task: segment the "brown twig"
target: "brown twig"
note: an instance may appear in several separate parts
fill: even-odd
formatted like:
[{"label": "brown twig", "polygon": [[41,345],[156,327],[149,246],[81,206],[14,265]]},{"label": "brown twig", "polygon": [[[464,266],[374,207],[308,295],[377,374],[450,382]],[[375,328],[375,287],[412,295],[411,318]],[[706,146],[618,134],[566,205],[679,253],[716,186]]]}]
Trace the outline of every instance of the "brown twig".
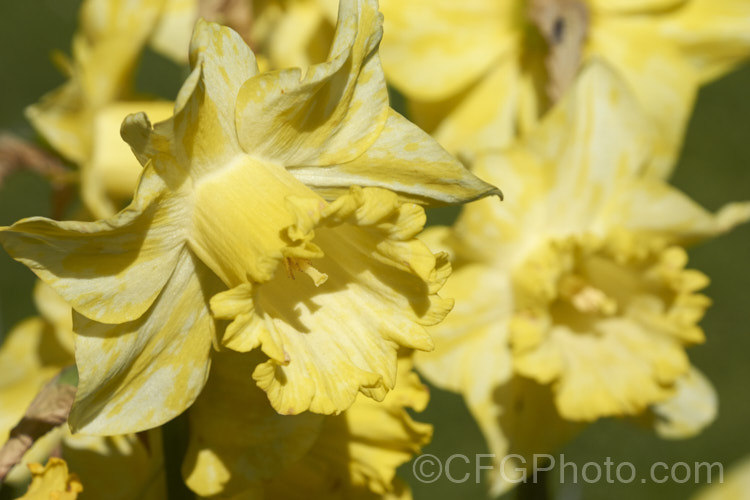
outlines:
[{"label": "brown twig", "polygon": [[50,180],[56,187],[70,183],[71,171],[64,165],[60,159],[36,146],[8,132],[0,132],[0,187],[7,176],[17,171],[25,169],[32,171]]},{"label": "brown twig", "polygon": [[72,186],[76,175],[69,169],[64,164],[59,158],[36,146],[10,133],[0,131],[0,188],[8,176],[17,171],[26,170],[34,172],[49,181],[53,187],[52,204],[52,217],[58,219],[62,217],[67,206],[73,197],[75,192]]}]

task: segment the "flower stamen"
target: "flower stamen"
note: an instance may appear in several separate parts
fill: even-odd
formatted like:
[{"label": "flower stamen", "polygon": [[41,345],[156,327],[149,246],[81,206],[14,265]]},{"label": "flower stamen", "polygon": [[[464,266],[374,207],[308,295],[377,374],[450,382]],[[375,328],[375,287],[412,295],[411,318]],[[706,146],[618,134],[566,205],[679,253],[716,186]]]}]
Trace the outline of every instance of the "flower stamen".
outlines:
[{"label": "flower stamen", "polygon": [[284,263],[288,276],[293,280],[295,279],[294,272],[298,271],[308,275],[317,288],[328,280],[328,275],[319,271],[314,267],[309,259],[289,257],[284,257]]}]

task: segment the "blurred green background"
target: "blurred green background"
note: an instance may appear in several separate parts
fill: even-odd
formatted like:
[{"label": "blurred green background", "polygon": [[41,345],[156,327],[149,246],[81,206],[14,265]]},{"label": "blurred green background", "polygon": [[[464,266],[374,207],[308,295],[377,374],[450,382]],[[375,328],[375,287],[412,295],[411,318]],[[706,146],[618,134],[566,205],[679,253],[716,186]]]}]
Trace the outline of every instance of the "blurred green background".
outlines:
[{"label": "blurred green background", "polygon": [[[691,250],[691,266],[708,274],[713,282],[706,292],[715,302],[703,322],[708,342],[689,351],[695,365],[715,383],[720,399],[719,419],[700,436],[685,441],[663,441],[650,432],[622,421],[605,420],[591,426],[563,450],[566,460],[580,465],[593,460],[602,465],[608,456],[616,463],[628,461],[643,475],[654,462],[723,462],[726,473],[734,462],[750,453],[750,295],[750,226],[744,226],[725,236]],[[750,67],[744,67],[701,91],[673,183],[709,209],[716,209],[728,201],[750,199]],[[23,3],[3,0],[0,6],[0,130],[9,130],[31,140],[37,136],[23,116],[23,108],[64,81],[49,59],[53,49],[69,53],[79,0],[37,0]],[[418,419],[435,423],[435,439],[424,451],[444,459],[456,453],[472,456],[488,452],[460,397],[433,388],[430,406]],[[664,499],[686,499],[701,486],[691,480],[686,483],[642,484],[639,479],[630,484],[587,483],[556,485],[557,498],[564,499]],[[0,189],[0,226],[28,216],[50,215],[50,188],[43,180],[28,172],[12,175]],[[35,314],[31,299],[32,273],[0,251],[0,338],[20,319]],[[179,86],[182,71],[154,54],[147,53],[140,67],[137,88],[171,99]],[[473,481],[455,485],[445,478],[431,484],[421,484],[412,477],[410,463],[399,471],[412,485],[415,499],[487,499],[485,485]],[[456,463],[453,476],[460,477],[475,466]],[[443,212],[430,214],[435,222],[452,214]],[[554,486],[559,474],[554,470],[549,479]],[[515,492],[505,498],[515,498]]]}]

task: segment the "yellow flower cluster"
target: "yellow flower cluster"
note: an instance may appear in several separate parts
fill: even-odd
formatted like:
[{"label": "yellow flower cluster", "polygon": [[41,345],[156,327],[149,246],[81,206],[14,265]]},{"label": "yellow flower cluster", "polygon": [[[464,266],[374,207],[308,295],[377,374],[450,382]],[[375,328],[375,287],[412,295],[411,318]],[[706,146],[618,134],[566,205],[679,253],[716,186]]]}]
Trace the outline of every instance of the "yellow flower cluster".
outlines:
[{"label": "yellow flower cluster", "polygon": [[[64,84],[27,109],[28,119],[59,156],[77,166],[83,211],[71,222],[32,216],[0,229],[0,245],[39,277],[34,299],[41,316],[20,322],[0,348],[0,435],[12,443],[38,390],[59,371],[75,363],[78,388],[64,427],[39,437],[7,476],[11,483],[29,480],[23,464],[49,459],[45,467],[32,463],[28,498],[106,498],[116,489],[123,499],[176,498],[169,460],[181,461],[182,484],[201,498],[411,498],[409,488],[395,473],[432,439],[432,425],[414,421],[408,410],[423,411],[429,398],[413,367],[435,385],[462,394],[493,452],[492,493],[507,491],[536,454],[552,452],[597,418],[616,417],[646,422],[662,437],[683,438],[697,434],[716,417],[717,396],[709,381],[690,362],[685,349],[706,340],[699,323],[709,305],[706,275],[688,267],[686,246],[721,234],[750,219],[750,203],[731,203],[711,214],[668,183],[697,91],[750,55],[750,3],[728,0],[373,0],[84,0]],[[137,63],[145,50],[154,50],[187,67],[185,82],[170,102],[154,99],[134,89]],[[425,228],[425,208],[468,203],[453,226]],[[177,417],[186,420],[184,456],[167,445]],[[387,83],[405,95],[409,120],[390,106]]]}]

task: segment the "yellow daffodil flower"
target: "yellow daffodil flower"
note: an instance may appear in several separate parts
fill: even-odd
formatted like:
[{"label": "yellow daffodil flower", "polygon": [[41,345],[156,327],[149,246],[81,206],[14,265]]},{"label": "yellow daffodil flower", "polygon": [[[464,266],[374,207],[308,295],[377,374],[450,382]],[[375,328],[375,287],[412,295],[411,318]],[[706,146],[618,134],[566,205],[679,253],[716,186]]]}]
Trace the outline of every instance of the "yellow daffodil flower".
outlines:
[{"label": "yellow daffodil flower", "polygon": [[432,426],[412,421],[405,408],[421,411],[426,405],[429,394],[411,368],[411,357],[405,354],[399,357],[399,376],[395,387],[381,403],[361,397],[341,415],[325,416],[309,413],[292,416],[279,415],[270,407],[263,392],[252,383],[252,368],[262,357],[250,352],[246,354],[223,352],[216,356],[207,385],[190,411],[191,441],[183,468],[183,474],[189,487],[202,497],[291,499],[302,498],[409,498],[408,488],[394,476],[396,468],[417,453],[431,438]]},{"label": "yellow daffodil flower", "polygon": [[193,26],[199,17],[229,26],[240,34],[252,48],[262,69],[261,61],[273,69],[292,67],[304,68],[325,61],[333,38],[337,15],[338,0],[238,0],[234,2],[186,0],[166,0],[165,8],[151,41],[152,46],[159,52],[179,62],[187,62],[187,48]]},{"label": "yellow daffodil flower", "polygon": [[20,500],[74,500],[78,498],[78,494],[83,491],[83,487],[77,476],[68,472],[68,467],[65,461],[59,458],[49,458],[49,460],[45,466],[37,463],[31,464],[29,466],[33,477],[27,493]]},{"label": "yellow daffodil flower", "polygon": [[[722,233],[750,217],[750,203],[730,204],[713,216],[663,180],[645,174],[649,157],[648,126],[625,85],[607,66],[594,60],[583,73],[577,86],[526,140],[504,152],[482,154],[475,173],[502,184],[511,195],[502,205],[480,201],[466,207],[453,228],[435,228],[425,236],[434,248],[452,252],[455,271],[442,293],[457,300],[455,309],[443,323],[431,329],[437,347],[433,353],[416,353],[417,367],[435,384],[462,393],[499,460],[508,453],[530,454],[550,452],[587,423],[604,416],[636,416],[651,412],[662,421],[656,429],[667,437],[691,436],[715,417],[715,394],[700,374],[692,371],[684,347],[703,342],[705,336],[698,324],[710,300],[698,292],[709,283],[704,274],[686,268],[687,255],[682,245]],[[509,487],[497,473],[495,491]],[[511,478],[516,464],[508,460],[505,478]]]},{"label": "yellow daffodil flower", "polygon": [[152,127],[144,113],[129,116],[121,131],[145,168],[131,206],[110,219],[89,223],[26,219],[0,231],[0,242],[13,257],[27,265],[73,306],[79,386],[70,421],[73,430],[91,434],[125,434],[157,426],[176,416],[194,401],[207,379],[212,342],[243,352],[260,347],[268,358],[252,374],[279,413],[337,413],[350,407],[359,391],[380,401],[395,383],[397,347],[429,350],[433,345],[424,327],[439,322],[453,305],[436,294],[450,271],[443,254],[435,256],[415,236],[422,228],[425,215],[418,203],[456,203],[498,193],[497,189],[474,177],[428,136],[390,109],[377,51],[382,30],[375,0],[342,1],[339,22],[329,61],[310,67],[304,77],[297,68],[258,74],[251,50],[233,30],[200,21],[191,45],[192,72],[177,97],[174,117]]},{"label": "yellow daffodil flower", "polygon": [[573,81],[581,64],[594,58],[605,60],[635,92],[639,106],[654,128],[654,160],[649,168],[662,175],[669,171],[679,150],[698,87],[730,70],[750,54],[750,3],[739,0],[532,0],[471,0],[459,2],[448,0],[380,0],[385,19],[385,36],[381,52],[388,80],[411,100],[412,118],[450,151],[471,155],[480,149],[503,147],[532,128]]},{"label": "yellow daffodil flower", "polygon": [[80,27],[73,39],[73,60],[62,62],[69,80],[60,87],[44,96],[40,102],[29,107],[26,114],[36,129],[62,156],[80,167],[81,196],[86,207],[97,219],[110,216],[132,197],[141,168],[119,134],[120,124],[127,115],[139,111],[148,111],[154,118],[163,119],[171,115],[172,103],[139,100],[131,88],[138,59],[158,18],[164,0],[139,0],[135,2],[120,0],[85,0],[80,11]]}]

